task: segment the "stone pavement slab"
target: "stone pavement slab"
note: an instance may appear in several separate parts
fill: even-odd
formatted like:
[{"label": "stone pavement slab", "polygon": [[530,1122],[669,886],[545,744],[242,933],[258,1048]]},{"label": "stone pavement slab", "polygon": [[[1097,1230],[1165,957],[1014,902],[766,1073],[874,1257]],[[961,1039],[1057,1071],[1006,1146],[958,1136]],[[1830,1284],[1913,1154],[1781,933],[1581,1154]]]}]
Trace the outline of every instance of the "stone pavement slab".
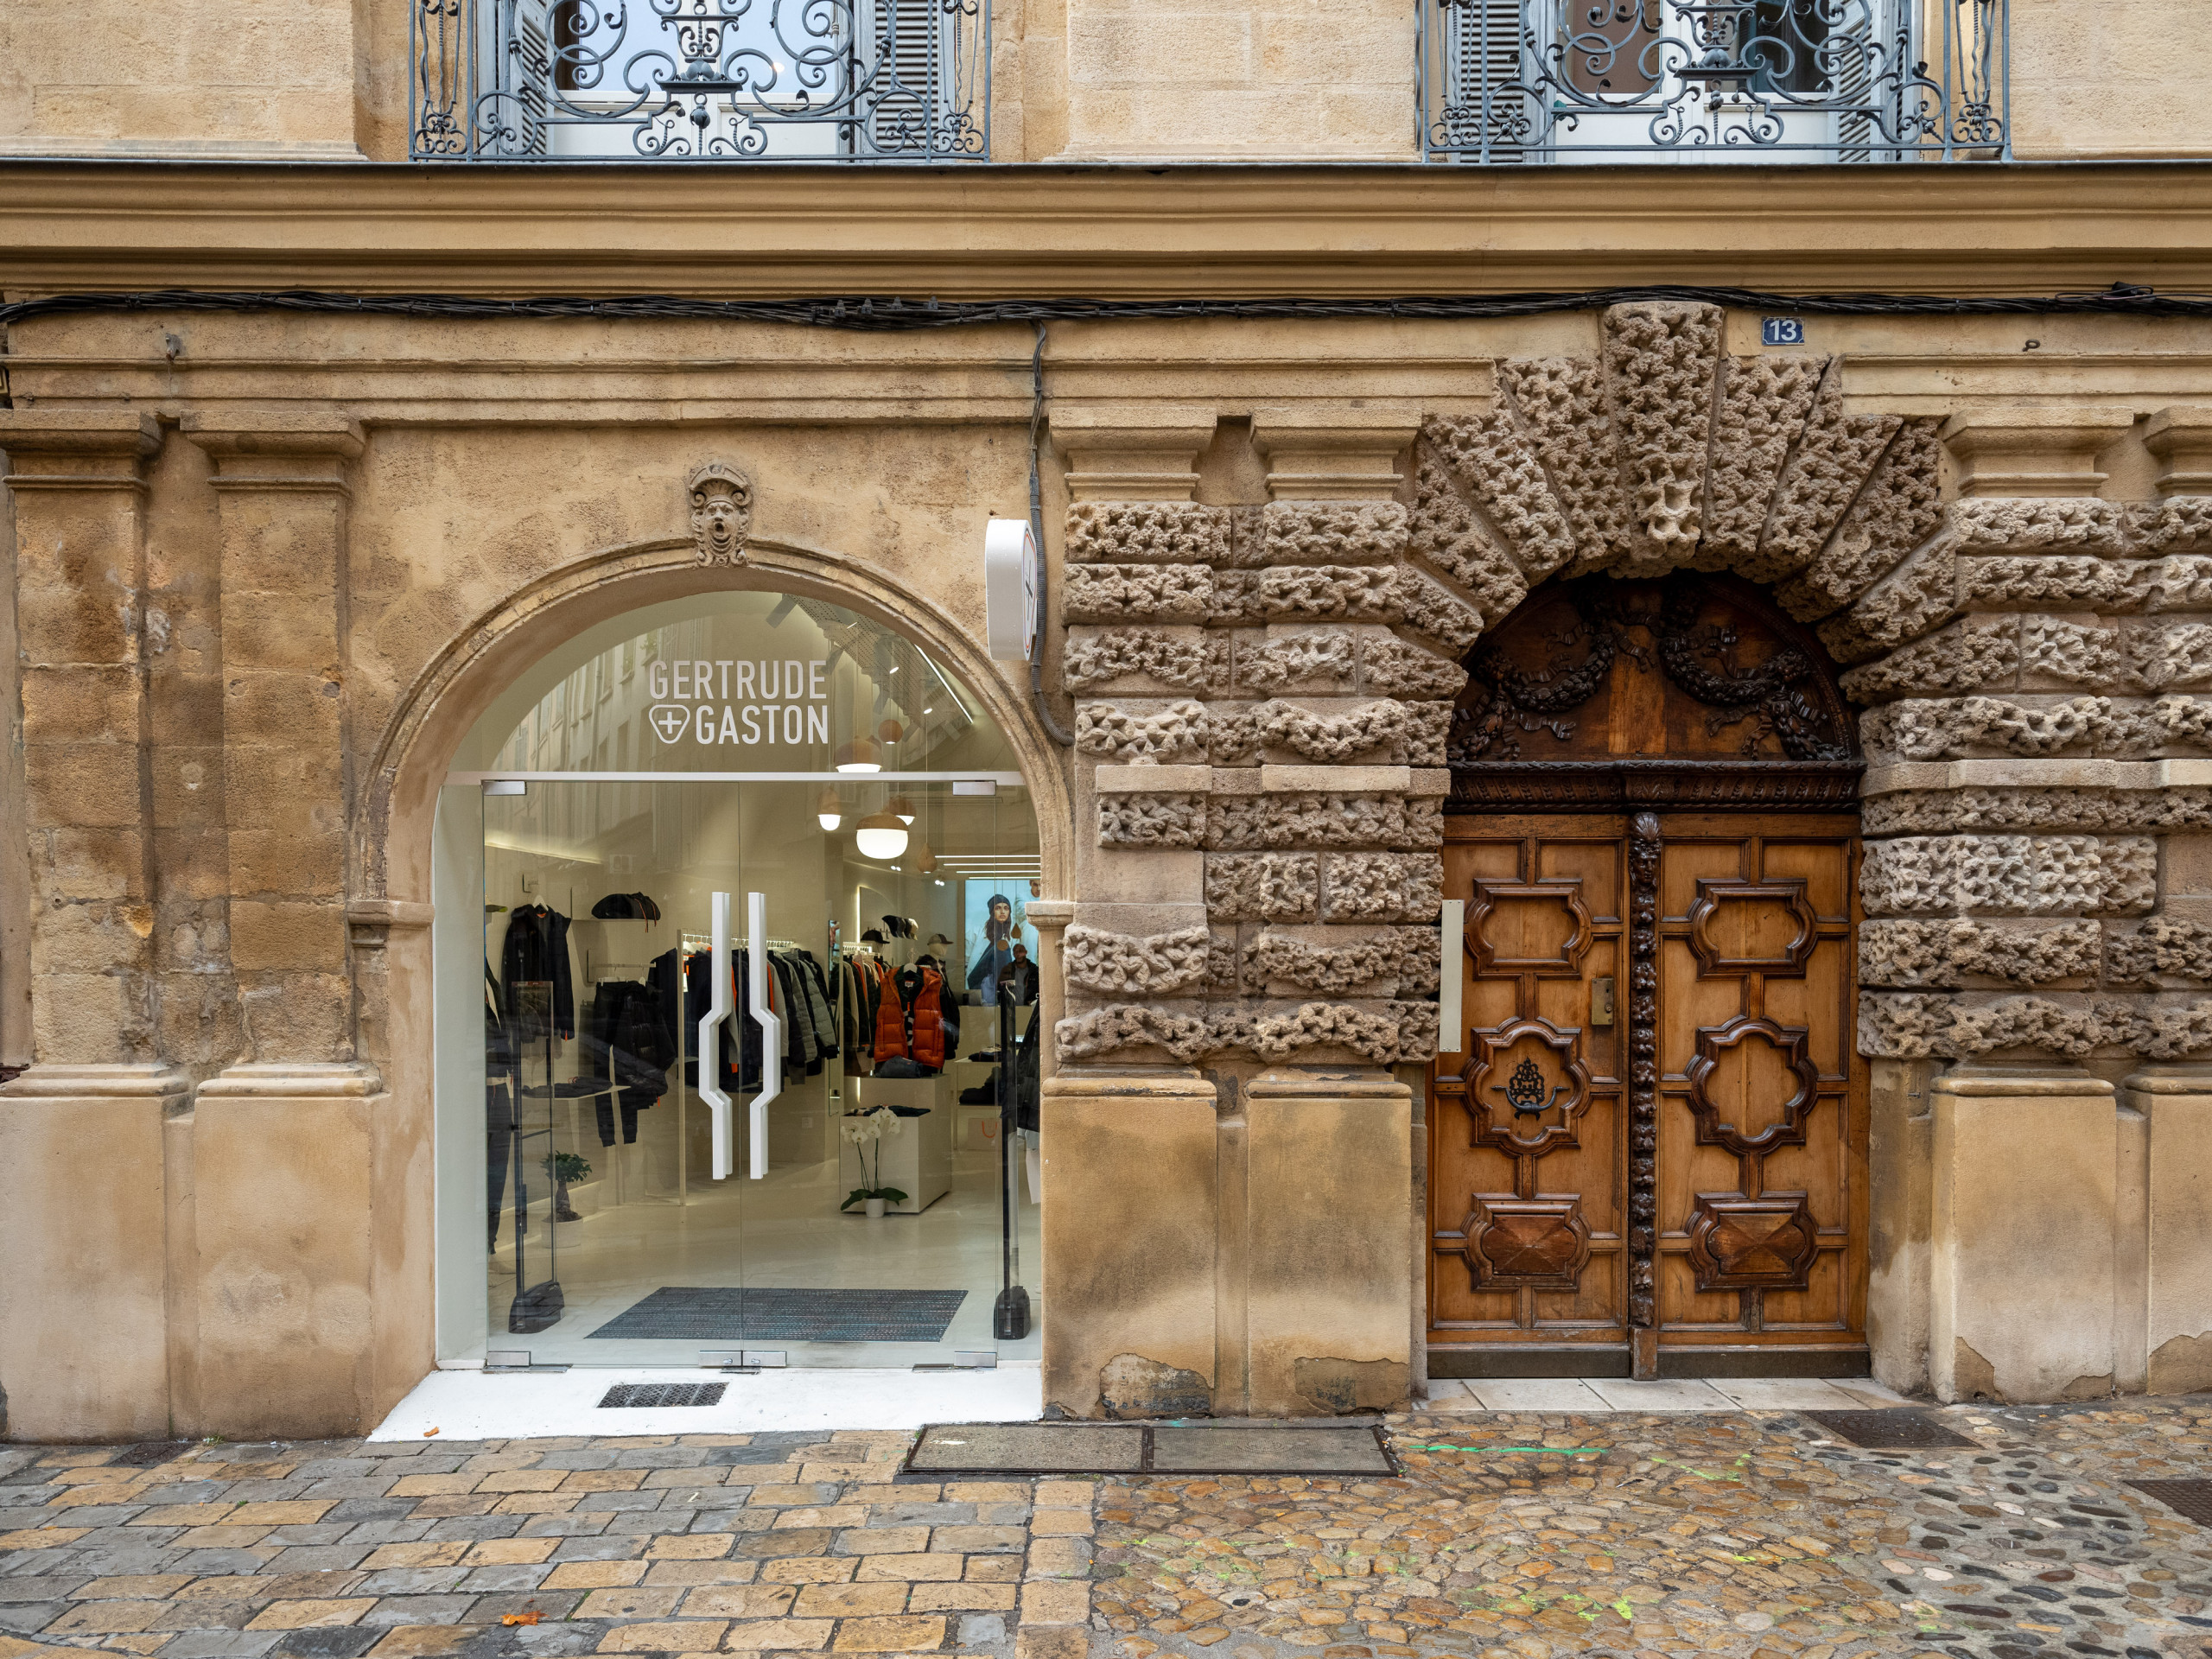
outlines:
[{"label": "stone pavement slab", "polygon": [[[38,1659],[86,1648],[169,1659],[571,1659],[600,1653],[953,1653],[999,1659],[1535,1659],[1718,1655],[1728,1659],[2212,1658],[2212,1535],[2126,1483],[2212,1476],[2212,1399],[2107,1401],[2049,1409],[1949,1408],[1934,1414],[1971,1444],[1898,1453],[1845,1445],[1804,1412],[1896,1404],[1873,1384],[1504,1381],[1438,1387],[1437,1409],[1389,1421],[1400,1475],[1117,1473],[983,1478],[902,1471],[911,1433],[833,1431],[485,1441],[162,1448],[143,1466],[109,1447],[9,1447],[0,1465],[0,1500],[41,1520],[0,1536],[0,1659]],[[297,1498],[271,1493],[270,1482],[353,1480],[365,1462],[386,1491]],[[259,1544],[202,1548],[194,1535],[233,1523],[269,1528]],[[569,1501],[571,1508],[457,1512],[451,1507]],[[192,1526],[132,1523],[190,1505]],[[96,1528],[59,1523],[91,1511],[120,1517]],[[583,1510],[610,1500],[651,1500],[645,1509]]]}]

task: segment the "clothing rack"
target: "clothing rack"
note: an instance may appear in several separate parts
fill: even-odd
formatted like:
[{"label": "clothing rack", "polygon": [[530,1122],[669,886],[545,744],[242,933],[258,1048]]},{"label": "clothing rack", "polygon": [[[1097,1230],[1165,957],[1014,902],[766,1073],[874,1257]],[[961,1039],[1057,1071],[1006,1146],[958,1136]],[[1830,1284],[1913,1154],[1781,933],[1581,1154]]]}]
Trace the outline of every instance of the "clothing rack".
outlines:
[{"label": "clothing rack", "polygon": [[[709,935],[686,932],[681,936],[679,949],[685,956],[698,954],[711,949],[711,938]],[[809,950],[810,947],[797,940],[772,937],[766,942],[770,950]],[[732,949],[746,948],[749,943],[743,936],[728,941]]]}]

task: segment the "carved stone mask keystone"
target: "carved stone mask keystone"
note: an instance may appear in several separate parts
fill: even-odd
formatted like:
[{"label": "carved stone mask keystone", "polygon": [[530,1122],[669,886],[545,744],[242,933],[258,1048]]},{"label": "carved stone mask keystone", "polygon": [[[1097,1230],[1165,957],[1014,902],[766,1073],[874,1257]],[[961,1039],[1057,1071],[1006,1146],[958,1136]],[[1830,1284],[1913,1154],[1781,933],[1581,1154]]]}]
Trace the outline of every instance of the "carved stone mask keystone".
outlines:
[{"label": "carved stone mask keystone", "polygon": [[690,520],[701,564],[734,565],[745,563],[753,492],[747,475],[722,461],[709,461],[694,469],[689,479]]}]

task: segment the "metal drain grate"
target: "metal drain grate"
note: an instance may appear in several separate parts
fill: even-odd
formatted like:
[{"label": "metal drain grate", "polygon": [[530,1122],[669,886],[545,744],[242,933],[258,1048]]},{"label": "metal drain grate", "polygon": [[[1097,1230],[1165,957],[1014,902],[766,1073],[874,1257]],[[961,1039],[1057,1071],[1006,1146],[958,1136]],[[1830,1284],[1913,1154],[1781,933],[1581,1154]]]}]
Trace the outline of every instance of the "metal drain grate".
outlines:
[{"label": "metal drain grate", "polygon": [[672,1383],[620,1383],[611,1386],[598,1403],[599,1408],[634,1408],[709,1407],[720,1403],[728,1385],[723,1382],[679,1382]]},{"label": "metal drain grate", "polygon": [[1157,1424],[1027,1423],[939,1425],[926,1428],[907,1459],[909,1472],[996,1474],[1122,1473],[1338,1475],[1394,1475],[1397,1469],[1380,1427],[1371,1424],[1316,1427],[1207,1423]]},{"label": "metal drain grate", "polygon": [[2201,1527],[2212,1528],[2212,1479],[2136,1480],[2125,1483]]},{"label": "metal drain grate", "polygon": [[111,1460],[107,1467],[152,1468],[163,1465],[184,1455],[192,1447],[189,1442],[179,1440],[137,1444],[127,1447]]},{"label": "metal drain grate", "polygon": [[1910,1410],[1809,1411],[1802,1415],[1861,1449],[1891,1450],[1952,1447],[1979,1447],[1980,1443],[1952,1430],[1923,1413]]}]

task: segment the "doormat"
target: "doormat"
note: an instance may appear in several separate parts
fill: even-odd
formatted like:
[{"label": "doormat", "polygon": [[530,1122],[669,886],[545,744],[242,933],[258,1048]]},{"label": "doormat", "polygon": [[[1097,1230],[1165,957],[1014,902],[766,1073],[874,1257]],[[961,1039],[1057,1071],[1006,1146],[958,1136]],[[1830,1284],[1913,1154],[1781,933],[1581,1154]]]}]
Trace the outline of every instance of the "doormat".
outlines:
[{"label": "doormat", "polygon": [[1046,1475],[1076,1473],[1334,1475],[1394,1475],[1399,1471],[1379,1425],[1314,1427],[1205,1424],[1119,1425],[1070,1423],[937,1425],[925,1428],[905,1465],[910,1472]]},{"label": "doormat", "polygon": [[1808,1411],[1801,1414],[1849,1443],[1862,1449],[1892,1450],[1953,1447],[1980,1448],[1979,1442],[1961,1434],[1918,1411],[1904,1409],[1849,1411]]},{"label": "doormat", "polygon": [[968,1294],[960,1290],[662,1287],[588,1334],[594,1339],[632,1340],[848,1342],[938,1342]]}]

